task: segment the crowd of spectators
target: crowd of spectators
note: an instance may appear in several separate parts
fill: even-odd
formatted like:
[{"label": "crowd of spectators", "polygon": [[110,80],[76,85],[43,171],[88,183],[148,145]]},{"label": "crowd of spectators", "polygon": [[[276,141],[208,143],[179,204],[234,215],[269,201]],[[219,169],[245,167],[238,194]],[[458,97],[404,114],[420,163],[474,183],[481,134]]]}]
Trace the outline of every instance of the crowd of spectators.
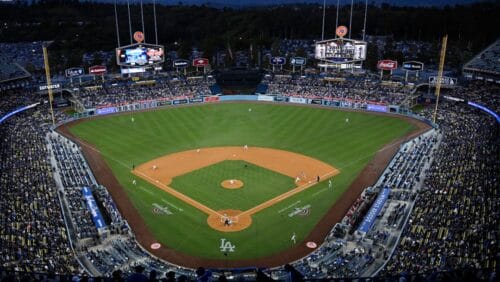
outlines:
[{"label": "crowd of spectators", "polygon": [[410,88],[398,84],[390,85],[385,85],[379,81],[365,78],[349,79],[343,79],[336,81],[328,81],[328,79],[323,79],[315,77],[303,77],[281,76],[276,76],[267,80],[268,86],[267,94],[276,94],[288,96],[297,96],[311,98],[327,98],[346,99],[377,102],[395,105],[401,104],[408,96],[411,90]]},{"label": "crowd of spectators", "polygon": [[[377,184],[365,190],[341,223],[332,229],[325,242],[318,250],[292,265],[300,272],[311,278],[340,277],[359,277],[381,266],[390,256],[391,247],[396,249],[381,274],[420,273],[461,268],[495,269],[498,246],[498,178],[498,126],[495,120],[485,114],[462,103],[442,101],[438,120],[440,138],[436,132],[416,139],[403,146]],[[76,145],[49,130],[47,112],[38,108],[12,117],[0,125],[1,148],[0,187],[2,193],[0,221],[0,266],[17,271],[65,273],[80,273],[81,269],[71,248],[61,209],[63,201],[68,207],[77,239],[94,238],[93,243],[79,249],[82,258],[101,274],[120,273],[126,277],[136,265],[144,265],[147,273],[157,273],[158,277],[174,272],[186,280],[194,279],[194,273],[156,260],[139,247],[127,228],[105,188],[97,185]],[[289,96],[345,98],[398,104],[403,100],[408,90],[399,86],[388,86],[366,79],[357,79],[334,82],[308,78],[275,77],[269,81],[270,93]],[[159,98],[208,95],[210,82],[182,80],[160,81],[154,85],[144,86],[128,84],[105,85],[101,90],[81,90],[77,95],[88,106],[93,106]],[[117,227],[106,240],[100,241],[80,193],[83,186],[90,186],[107,214]],[[448,95],[481,103],[498,111],[498,86],[476,82],[467,86],[449,90]],[[384,187],[392,188],[389,199],[372,228],[364,237],[355,231],[380,190]],[[20,106],[40,101],[33,92],[7,94],[0,104],[0,116]],[[422,114],[428,119],[432,113],[427,108]],[[63,190],[58,194],[58,176]],[[440,139],[439,150],[432,150]]]},{"label": "crowd of spectators", "polygon": [[[442,269],[450,269],[470,267],[476,269],[495,269],[498,252],[498,220],[499,216],[498,197],[498,140],[498,125],[495,120],[484,113],[464,105],[451,102],[445,102],[440,105],[438,122],[443,133],[441,148],[435,154],[434,162],[429,170],[424,185],[417,198],[415,207],[400,243],[386,268],[387,273],[405,272],[423,272]],[[423,115],[430,116],[431,110],[426,110]]]},{"label": "crowd of spectators", "polygon": [[27,67],[29,65],[33,65],[33,69],[42,69],[44,66],[42,46],[45,43],[41,41],[36,41],[34,42],[5,43],[0,43],[0,50],[2,50],[2,55],[7,59],[10,64],[16,63],[23,67]]},{"label": "crowd of spectators", "polygon": [[[0,165],[0,189],[1,193],[0,204],[0,265],[17,271],[71,273],[79,268],[69,244],[54,180],[45,142],[45,135],[47,128],[44,124],[47,120],[46,111],[36,108],[12,117],[1,124],[0,129],[1,146],[0,151],[1,160]],[[0,116],[22,105],[32,103],[37,100],[32,93],[16,93],[16,95],[7,95],[2,97]]]},{"label": "crowd of spectators", "polygon": [[487,48],[477,55],[470,61],[464,65],[464,71],[475,71],[493,74],[499,77],[500,73],[500,64],[498,63],[498,59],[500,56],[500,38],[492,44]]},{"label": "crowd of spectators", "polygon": [[27,71],[17,64],[15,63],[11,63],[11,61],[3,56],[4,55],[0,55],[0,82],[15,80],[17,79],[29,77],[30,75]]},{"label": "crowd of spectators", "polygon": [[79,91],[75,91],[74,95],[83,103],[86,108],[90,108],[110,104],[115,104],[126,103],[134,101],[152,100],[162,98],[189,97],[206,96],[211,95],[210,87],[213,83],[213,79],[200,79],[181,79],[148,81],[144,83],[107,83],[98,88],[87,88],[83,87]]}]

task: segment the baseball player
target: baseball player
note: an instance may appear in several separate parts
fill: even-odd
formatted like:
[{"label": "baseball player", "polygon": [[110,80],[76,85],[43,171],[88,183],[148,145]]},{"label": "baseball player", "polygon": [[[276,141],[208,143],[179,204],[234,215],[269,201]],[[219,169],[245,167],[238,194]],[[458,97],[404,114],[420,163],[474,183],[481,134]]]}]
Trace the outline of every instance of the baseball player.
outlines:
[{"label": "baseball player", "polygon": [[291,242],[292,240],[295,245],[296,243],[296,234],[294,231],[291,237]]}]

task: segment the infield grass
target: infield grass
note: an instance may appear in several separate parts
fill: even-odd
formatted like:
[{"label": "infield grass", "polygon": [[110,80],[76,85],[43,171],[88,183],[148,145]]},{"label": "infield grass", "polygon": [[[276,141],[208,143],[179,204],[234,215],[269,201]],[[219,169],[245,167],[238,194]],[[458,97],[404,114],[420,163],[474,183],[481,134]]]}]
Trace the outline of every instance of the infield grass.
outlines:
[{"label": "infield grass", "polygon": [[[206,203],[207,206],[215,210],[232,209],[244,211],[286,192],[296,187],[293,179],[289,177],[243,161],[222,161],[222,162],[206,167],[191,172],[174,178],[169,186],[201,203]],[[229,180],[236,179],[243,181],[244,186],[238,189],[230,189],[222,188],[220,184],[223,180]],[[210,202],[205,200],[210,198]]]},{"label": "infield grass", "polygon": [[[89,120],[72,127],[71,131],[85,141],[94,145],[102,154],[143,219],[158,240],[163,245],[191,255],[208,258],[231,259],[256,258],[277,253],[293,246],[290,237],[295,231],[298,245],[303,240],[376,153],[385,145],[415,129],[413,125],[401,119],[359,112],[348,112],[329,109],[273,104],[239,103],[221,103],[124,114]],[[132,180],[136,178],[130,171],[133,164],[140,164],[163,155],[195,148],[222,146],[242,146],[246,144],[250,146],[267,147],[300,153],[323,161],[339,169],[341,173],[333,178],[333,189],[329,189],[326,181],[316,185],[252,216],[252,226],[240,232],[226,233],[213,230],[206,223],[207,216],[195,208],[164,192],[143,180],[137,179],[137,186],[132,185]],[[217,193],[205,193],[198,198],[202,204],[223,207],[222,196]],[[227,239],[236,245],[236,251],[225,257],[219,249],[221,237]],[[190,189],[207,179],[196,177],[177,178],[185,189]],[[152,213],[152,203],[161,203],[172,211],[173,215],[159,215]],[[293,208],[311,205],[310,213],[307,217],[289,216]],[[213,178],[215,182],[221,181],[218,176]],[[283,189],[291,188],[285,180],[286,185]],[[227,209],[234,199],[229,199]],[[218,173],[225,174],[226,168]],[[349,117],[349,123],[344,122]]]}]

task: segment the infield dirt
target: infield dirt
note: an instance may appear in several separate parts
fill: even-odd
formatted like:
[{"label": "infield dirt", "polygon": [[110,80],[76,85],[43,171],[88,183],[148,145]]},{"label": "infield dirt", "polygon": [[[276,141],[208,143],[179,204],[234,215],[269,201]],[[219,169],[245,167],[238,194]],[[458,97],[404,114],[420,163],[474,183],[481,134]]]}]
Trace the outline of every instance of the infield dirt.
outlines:
[{"label": "infield dirt", "polygon": [[[214,229],[223,232],[233,232],[243,230],[251,225],[251,216],[256,213],[301,192],[319,182],[338,174],[339,170],[334,167],[316,159],[300,154],[282,150],[258,147],[236,147],[219,147],[205,148],[174,153],[151,160],[136,167],[132,173],[177,198],[197,208],[208,215],[207,223]],[[169,186],[173,178],[190,172],[226,160],[242,160],[296,179],[295,183],[297,187],[255,206],[248,210],[235,214],[231,209],[231,214],[239,220],[230,225],[221,225],[219,219],[224,217],[222,212],[216,211],[201,203],[177,191]]]}]

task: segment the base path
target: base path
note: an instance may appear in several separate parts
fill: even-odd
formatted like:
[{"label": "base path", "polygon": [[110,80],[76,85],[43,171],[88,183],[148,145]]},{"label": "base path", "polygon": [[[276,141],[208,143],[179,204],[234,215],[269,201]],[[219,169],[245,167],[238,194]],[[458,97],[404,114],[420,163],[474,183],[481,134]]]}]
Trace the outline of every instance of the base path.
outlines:
[{"label": "base path", "polygon": [[[207,214],[209,226],[219,231],[226,232],[233,232],[243,230],[251,225],[251,216],[256,213],[301,192],[317,183],[326,179],[338,174],[339,170],[334,167],[316,159],[303,155],[287,151],[267,148],[242,146],[243,147],[222,147],[204,148],[180,152],[160,157],[137,166],[131,173],[144,179],[162,190],[187,203]],[[227,216],[222,212],[216,211],[168,186],[173,178],[207,166],[215,164],[227,160],[242,160],[256,165],[288,176],[295,179],[297,187],[280,195],[243,212],[231,210],[225,211],[238,220],[233,220],[231,225],[221,224]],[[224,180],[221,184],[224,188],[235,189],[243,186],[241,180]]]}]

